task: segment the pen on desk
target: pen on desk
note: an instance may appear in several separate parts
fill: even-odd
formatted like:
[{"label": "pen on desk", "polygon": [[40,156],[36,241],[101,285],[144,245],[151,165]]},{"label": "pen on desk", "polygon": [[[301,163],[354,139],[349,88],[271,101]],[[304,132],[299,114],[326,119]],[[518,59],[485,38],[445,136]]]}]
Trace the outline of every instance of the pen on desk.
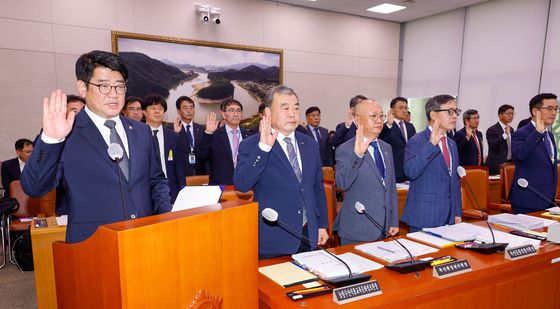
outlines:
[{"label": "pen on desk", "polygon": [[377,248],[384,251],[389,252],[393,254],[394,254],[396,253],[392,250],[379,246],[377,246]]},{"label": "pen on desk", "polygon": [[511,228],[495,223],[493,223],[491,224],[501,228],[508,230],[511,230]]},{"label": "pen on desk", "polygon": [[422,231],[425,233],[429,235],[431,235],[439,238],[443,238],[442,235],[440,235],[430,231]]}]

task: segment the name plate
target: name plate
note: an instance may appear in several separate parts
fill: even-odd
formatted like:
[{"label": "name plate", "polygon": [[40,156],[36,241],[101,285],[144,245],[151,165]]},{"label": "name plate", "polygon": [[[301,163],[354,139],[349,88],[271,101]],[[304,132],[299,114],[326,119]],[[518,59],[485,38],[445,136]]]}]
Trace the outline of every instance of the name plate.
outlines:
[{"label": "name plate", "polygon": [[505,258],[509,260],[515,260],[531,256],[536,255],[537,252],[533,245],[524,245],[517,247],[505,250]]},{"label": "name plate", "polygon": [[380,286],[376,280],[365,282],[343,287],[334,289],[333,292],[333,301],[338,304],[343,304],[351,302],[369,297],[378,295],[382,293]]},{"label": "name plate", "polygon": [[445,278],[453,276],[472,271],[471,267],[467,260],[459,260],[457,261],[451,262],[439,265],[433,267],[433,277],[438,278]]}]

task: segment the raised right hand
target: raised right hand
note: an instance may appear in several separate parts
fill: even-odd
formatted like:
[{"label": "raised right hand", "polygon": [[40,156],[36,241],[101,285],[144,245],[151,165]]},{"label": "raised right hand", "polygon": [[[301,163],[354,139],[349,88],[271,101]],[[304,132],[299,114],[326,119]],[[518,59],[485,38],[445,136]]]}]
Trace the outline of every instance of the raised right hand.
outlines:
[{"label": "raised right hand", "polygon": [[205,130],[209,133],[214,133],[216,130],[218,126],[218,123],[216,119],[216,113],[212,112],[207,115],[206,126]]},{"label": "raised right hand", "polygon": [[276,140],[278,133],[278,131],[276,131],[272,132],[271,121],[270,110],[269,108],[265,108],[262,119],[261,120],[259,125],[260,129],[260,143],[264,143],[272,148]]},{"label": "raised right hand", "polygon": [[439,121],[440,120],[436,119],[433,124],[432,127],[432,131],[430,135],[430,141],[434,146],[438,145],[441,138],[441,136],[439,130],[439,125],[440,127]]},{"label": "raised right hand", "polygon": [[365,142],[363,138],[364,137],[363,130],[363,126],[359,124],[357,124],[357,128],[356,132],[355,143],[354,151],[357,156],[362,157],[367,150],[372,140],[373,139],[369,138]]},{"label": "raised right hand", "polygon": [[76,113],[69,113],[67,117],[67,96],[59,89],[52,92],[50,98],[45,97],[43,101],[43,133],[48,137],[61,141],[69,134],[72,128]]},{"label": "raised right hand", "polygon": [[388,126],[392,126],[394,122],[394,115],[392,111],[392,109],[390,109],[387,115],[387,124]]},{"label": "raised right hand", "polygon": [[465,127],[466,135],[466,139],[469,140],[470,140],[471,136],[472,138],[473,133],[473,129],[467,126]]},{"label": "raised right hand", "polygon": [[537,111],[536,114],[536,119],[535,121],[536,125],[536,129],[539,133],[543,133],[545,131],[546,127],[542,118],[541,112],[539,111]]},{"label": "raised right hand", "polygon": [[354,117],[351,109],[349,109],[346,115],[345,122],[345,126],[348,128],[352,125]]}]

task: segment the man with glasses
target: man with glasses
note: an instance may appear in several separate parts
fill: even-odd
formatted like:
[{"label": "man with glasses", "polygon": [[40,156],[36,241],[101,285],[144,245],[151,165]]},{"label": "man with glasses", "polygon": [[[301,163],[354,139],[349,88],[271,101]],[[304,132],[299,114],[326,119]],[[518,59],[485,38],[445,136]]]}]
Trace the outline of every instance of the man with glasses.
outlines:
[{"label": "man with glasses", "polygon": [[209,160],[209,184],[214,185],[233,185],[233,174],[238,162],[237,157],[240,143],[253,133],[240,127],[239,127],[242,117],[243,108],[241,103],[234,99],[228,99],[221,104],[221,114],[226,124],[219,128],[215,113],[210,113],[207,117],[206,130],[203,136],[198,156],[203,160]]},{"label": "man with glasses", "polygon": [[515,130],[511,126],[514,116],[514,106],[507,104],[505,104],[499,107],[498,112],[499,121],[487,129],[486,133],[486,137],[488,144],[488,156],[486,162],[486,164],[489,168],[490,175],[496,175],[500,173],[500,165],[503,163],[512,161],[511,137]]},{"label": "man with glasses", "polygon": [[[556,119],[558,111],[557,96],[551,93],[545,93],[534,96],[530,101],[529,106],[532,118],[531,122],[516,131],[512,136],[512,155],[515,167],[514,179],[509,196],[514,213],[527,213],[546,209],[553,206],[558,178],[557,171],[557,150],[555,140],[550,128]],[[527,179],[530,188],[522,188],[516,182],[521,178]],[[531,190],[536,190],[551,202],[547,202],[539,195]]]},{"label": "man with glasses", "polygon": [[30,139],[23,138],[19,139],[15,142],[15,149],[17,157],[9,160],[4,161],[1,165],[1,174],[2,186],[5,191],[3,196],[9,196],[9,189],[10,183],[14,181],[19,180],[22,172],[25,166],[33,151],[33,143]]},{"label": "man with glasses", "polygon": [[428,100],[425,107],[429,125],[424,131],[420,132],[410,139],[406,147],[404,169],[405,173],[410,180],[409,192],[407,197],[403,214],[401,220],[408,224],[412,233],[427,227],[434,227],[461,222],[461,197],[460,180],[457,170],[459,159],[457,147],[454,141],[447,136],[447,132],[455,127],[458,115],[462,112],[457,107],[456,99],[449,95],[438,95]]},{"label": "man with glasses", "polygon": [[453,138],[457,145],[459,153],[460,166],[482,166],[483,162],[483,138],[482,134],[478,129],[480,118],[477,110],[471,109],[464,112],[463,117],[464,128],[456,132]]},{"label": "man with glasses", "polygon": [[407,141],[416,134],[415,127],[410,123],[404,120],[408,117],[408,103],[406,98],[398,97],[392,100],[390,104],[390,109],[387,116],[387,121],[384,125],[379,138],[391,145],[393,153],[395,173],[397,182],[404,182],[408,180],[403,170],[405,149]]},{"label": "man with glasses", "polygon": [[[371,100],[363,100],[355,106],[355,117],[357,121],[357,129],[355,137],[339,146],[336,151],[337,166],[336,179],[336,184],[345,191],[345,198],[340,212],[335,221],[337,226],[342,245],[379,240],[398,233],[399,229],[396,185],[391,146],[378,138],[383,128],[384,114],[379,102]],[[356,213],[355,205],[358,201],[365,206],[365,212],[384,227],[382,231],[372,226],[367,217]]]},{"label": "man with glasses", "polygon": [[[68,223],[66,241],[71,243],[83,241],[91,236],[100,225],[152,215],[170,211],[171,207],[168,185],[157,158],[157,150],[153,141],[150,128],[145,124],[119,116],[124,104],[128,71],[122,59],[117,55],[103,51],[93,51],[79,57],[76,63],[77,86],[79,93],[86,101],[86,107],[77,114],[73,113],[66,114],[66,95],[60,90],[54,91],[49,98],[45,97],[43,101],[43,130],[35,145],[35,149],[24,170],[21,178],[23,190],[29,195],[35,197],[43,196],[59,185],[64,187],[68,209]],[[109,154],[116,148],[122,150],[121,160],[113,161]]]},{"label": "man with glasses", "polygon": [[137,121],[142,121],[143,117],[142,107],[143,103],[142,99],[139,98],[134,96],[131,96],[126,98],[124,106],[122,111],[122,115],[131,119],[133,119]]}]

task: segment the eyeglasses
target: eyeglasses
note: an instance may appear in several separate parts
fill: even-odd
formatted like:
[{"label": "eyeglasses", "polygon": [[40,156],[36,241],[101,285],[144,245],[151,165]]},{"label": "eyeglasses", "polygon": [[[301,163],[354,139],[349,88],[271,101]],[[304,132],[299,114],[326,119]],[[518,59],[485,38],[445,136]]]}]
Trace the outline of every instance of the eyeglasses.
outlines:
[{"label": "eyeglasses", "polygon": [[545,109],[549,111],[550,112],[554,112],[558,113],[559,111],[559,107],[547,106],[549,107],[538,107],[538,109]]},{"label": "eyeglasses", "polygon": [[126,110],[131,111],[142,111],[142,108],[140,107],[127,107]]},{"label": "eyeglasses", "polygon": [[357,115],[363,117],[367,117],[369,120],[374,121],[379,120],[384,121],[385,117],[385,115],[384,114],[381,114],[377,115]]},{"label": "eyeglasses", "polygon": [[242,110],[240,109],[226,109],[225,112],[233,114],[234,113],[242,113]]},{"label": "eyeglasses", "polygon": [[462,111],[461,109],[457,109],[450,108],[446,109],[438,109],[433,111],[438,112],[440,112],[447,111],[447,112],[449,116],[453,116],[454,114],[458,116]]},{"label": "eyeglasses", "polygon": [[124,95],[126,93],[127,87],[123,84],[112,86],[108,83],[96,84],[89,82],[86,84],[90,84],[98,87],[100,93],[103,94],[108,94],[111,92],[112,88],[115,88],[115,92],[120,95]]}]

